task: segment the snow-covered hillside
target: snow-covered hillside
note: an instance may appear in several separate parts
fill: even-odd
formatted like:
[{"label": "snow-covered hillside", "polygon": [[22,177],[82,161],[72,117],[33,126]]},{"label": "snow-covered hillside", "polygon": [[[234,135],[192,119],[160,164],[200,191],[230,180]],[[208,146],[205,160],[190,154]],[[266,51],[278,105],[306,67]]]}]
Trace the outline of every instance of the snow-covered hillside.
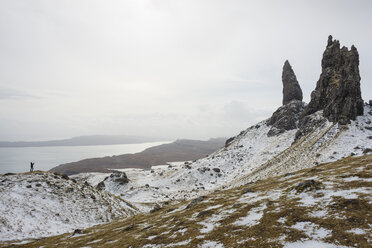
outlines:
[{"label": "snow-covered hillside", "polygon": [[[322,110],[310,115],[315,120],[321,119],[323,123],[314,128],[309,134],[294,142],[297,129],[290,130],[271,137],[267,135],[271,127],[267,123],[267,119],[243,131],[226,146],[207,157],[193,162],[188,162],[180,166],[166,166],[153,170],[124,170],[130,180],[127,184],[119,185],[107,182],[105,190],[142,207],[140,203],[158,203],[185,200],[228,186],[229,187],[236,186],[272,176],[280,175],[297,170],[311,167],[319,163],[334,161],[344,157],[361,155],[369,151],[368,148],[372,148],[372,124],[371,106],[366,105],[363,116],[358,117],[348,125],[340,126],[327,121],[322,115]],[[94,173],[96,174],[77,175],[92,183],[96,184],[111,174]],[[141,209],[146,210],[151,209],[151,207]]]},{"label": "snow-covered hillside", "polygon": [[363,247],[370,247],[372,240],[372,215],[372,154],[361,157],[350,157],[330,164],[322,164],[313,168],[275,177],[232,189],[222,190],[175,205],[163,207],[150,214],[142,214],[122,220],[84,230],[82,236],[73,237],[69,234],[42,240],[27,244],[27,248],[46,247],[150,247],[156,248],[167,247],[280,247],[288,248],[301,247],[326,247],[330,248]]},{"label": "snow-covered hillside", "polygon": [[52,173],[40,172],[6,175],[0,176],[0,241],[32,238],[36,238],[70,232],[78,228],[85,228],[93,225],[107,222],[120,217],[127,217],[137,213],[138,211],[128,203],[103,191],[99,191],[88,185],[77,183],[73,180]]}]

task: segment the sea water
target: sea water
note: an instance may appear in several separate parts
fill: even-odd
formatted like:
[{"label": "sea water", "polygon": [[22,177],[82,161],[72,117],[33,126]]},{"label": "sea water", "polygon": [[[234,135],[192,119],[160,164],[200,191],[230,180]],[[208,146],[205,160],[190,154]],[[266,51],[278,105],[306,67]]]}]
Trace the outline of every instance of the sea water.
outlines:
[{"label": "sea water", "polygon": [[140,152],[150,147],[171,142],[148,142],[150,143],[130,144],[110,145],[88,146],[65,146],[43,147],[32,147],[0,148],[0,174],[11,172],[25,172],[30,170],[30,162],[35,162],[34,170],[41,170],[46,171],[61,164],[78,161],[84,159],[109,156]]}]

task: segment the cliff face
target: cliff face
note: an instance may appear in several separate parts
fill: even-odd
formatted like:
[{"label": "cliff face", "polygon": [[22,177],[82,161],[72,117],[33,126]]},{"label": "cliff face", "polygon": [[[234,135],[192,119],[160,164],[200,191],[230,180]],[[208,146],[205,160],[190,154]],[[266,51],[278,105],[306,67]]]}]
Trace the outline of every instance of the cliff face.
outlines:
[{"label": "cliff face", "polygon": [[363,115],[363,101],[361,97],[359,66],[359,55],[357,50],[353,45],[350,50],[345,47],[340,48],[340,44],[338,40],[333,40],[331,35],[329,36],[326,49],[323,54],[322,63],[322,71],[315,89],[311,94],[311,102],[306,106],[301,119],[319,110],[323,110],[323,115],[330,121],[342,124],[346,124],[350,122],[350,120],[355,120],[356,116]]}]

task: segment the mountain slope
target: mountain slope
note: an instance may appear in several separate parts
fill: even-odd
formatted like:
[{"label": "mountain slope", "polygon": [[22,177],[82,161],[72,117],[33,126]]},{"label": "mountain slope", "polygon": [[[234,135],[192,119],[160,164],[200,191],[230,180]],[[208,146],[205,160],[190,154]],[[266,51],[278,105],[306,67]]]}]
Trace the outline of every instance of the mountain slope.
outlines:
[{"label": "mountain slope", "polygon": [[[226,146],[205,158],[176,167],[165,167],[153,170],[138,170],[126,171],[129,181],[126,185],[108,185],[105,190],[131,202],[139,203],[143,202],[148,203],[185,200],[207,193],[212,190],[236,186],[277,175],[311,167],[319,163],[333,161],[352,155],[361,155],[371,151],[372,143],[372,124],[371,106],[365,105],[365,115],[358,117],[347,126],[330,123],[324,118],[321,111],[312,114],[312,119],[321,120],[320,124],[314,127],[312,131],[295,142],[295,134],[299,129],[290,130],[274,136],[267,136],[272,128],[264,121],[243,131]],[[110,175],[105,175],[91,175],[89,180],[98,184],[99,180],[93,178],[103,178]]]},{"label": "mountain slope", "polygon": [[139,212],[135,208],[123,200],[113,196],[103,191],[99,191],[88,185],[77,183],[64,176],[43,172],[34,172],[31,173],[4,175],[0,177],[0,240],[35,238],[54,235],[72,231],[78,228],[85,228],[97,224],[108,222],[119,217],[127,217]]},{"label": "mountain slope", "polygon": [[184,202],[175,206],[166,207],[150,214],[142,214],[84,230],[84,235],[75,237],[68,234],[37,241],[19,247],[81,247],[85,246],[94,247],[284,247],[288,248],[295,247],[369,247],[372,242],[372,155],[358,157],[350,157],[331,163],[319,165],[313,168],[275,177],[227,190],[217,191],[189,202]]}]

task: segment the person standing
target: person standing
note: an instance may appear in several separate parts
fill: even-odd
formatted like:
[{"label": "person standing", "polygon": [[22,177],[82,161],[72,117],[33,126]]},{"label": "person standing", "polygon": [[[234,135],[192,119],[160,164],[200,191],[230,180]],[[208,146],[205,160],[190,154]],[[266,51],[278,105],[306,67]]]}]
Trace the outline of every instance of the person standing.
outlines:
[{"label": "person standing", "polygon": [[33,172],[34,168],[34,162],[30,162],[30,172]]}]

